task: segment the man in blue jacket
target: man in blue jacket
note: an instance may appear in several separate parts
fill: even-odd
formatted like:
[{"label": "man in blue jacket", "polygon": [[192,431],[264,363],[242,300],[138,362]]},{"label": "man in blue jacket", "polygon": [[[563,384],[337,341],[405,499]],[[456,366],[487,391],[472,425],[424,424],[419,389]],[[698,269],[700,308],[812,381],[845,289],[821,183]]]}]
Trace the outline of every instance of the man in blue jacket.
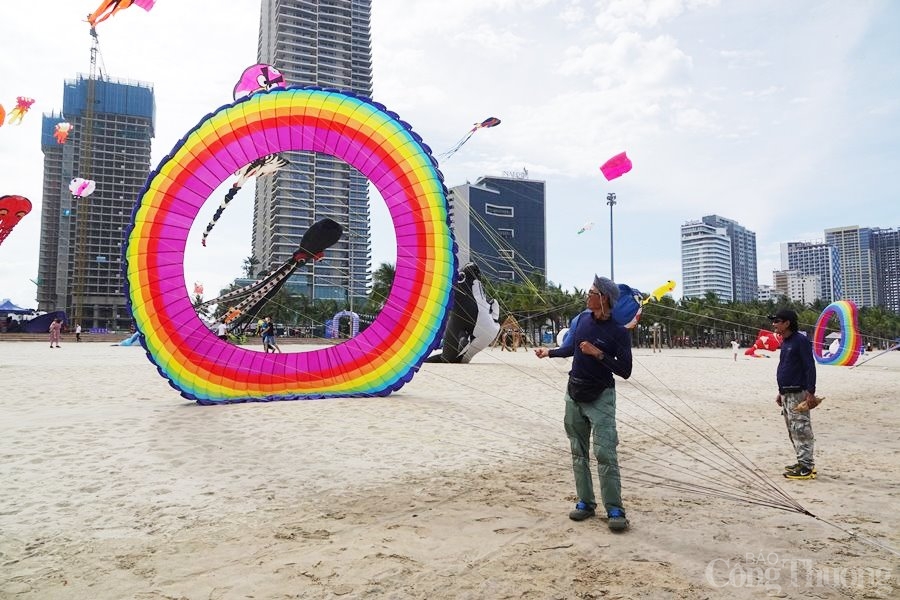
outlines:
[{"label": "man in blue jacket", "polygon": [[570,520],[580,521],[594,516],[596,507],[590,464],[590,443],[593,436],[595,455],[597,459],[601,498],[608,517],[608,527],[614,531],[624,531],[629,524],[623,509],[619,468],[616,447],[618,443],[615,414],[616,404],[614,374],[626,379],[630,377],[632,369],[631,337],[629,332],[611,318],[612,310],[620,294],[618,286],[609,279],[596,276],[586,298],[587,310],[580,314],[572,334],[557,349],[535,348],[537,358],[554,357],[573,357],[565,398],[565,429],[571,445],[576,489],[579,498],[574,510],[569,513]]},{"label": "man in blue jacket", "polygon": [[812,345],[806,336],[798,332],[798,317],[794,310],[782,309],[770,316],[774,332],[782,336],[777,374],[778,394],[775,401],[782,409],[789,435],[796,453],[797,463],[785,467],[784,477],[797,480],[816,479],[816,472],[813,455],[814,449],[814,438],[809,409],[818,404],[815,394],[816,388],[816,373]]}]

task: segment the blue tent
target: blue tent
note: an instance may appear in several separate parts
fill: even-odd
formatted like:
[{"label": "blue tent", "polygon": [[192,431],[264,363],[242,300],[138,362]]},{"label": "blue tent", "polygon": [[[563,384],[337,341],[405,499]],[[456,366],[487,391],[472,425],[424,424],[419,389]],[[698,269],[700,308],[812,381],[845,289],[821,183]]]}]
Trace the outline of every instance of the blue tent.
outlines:
[{"label": "blue tent", "polygon": [[50,313],[47,313],[25,322],[22,327],[22,330],[27,333],[44,333],[48,332],[50,324],[54,319],[59,318],[65,325],[67,322],[67,317],[65,311],[55,311]]},{"label": "blue tent", "polygon": [[0,304],[0,315],[17,314],[33,314],[34,310],[30,309],[26,309],[13,304],[9,298],[5,298]]}]

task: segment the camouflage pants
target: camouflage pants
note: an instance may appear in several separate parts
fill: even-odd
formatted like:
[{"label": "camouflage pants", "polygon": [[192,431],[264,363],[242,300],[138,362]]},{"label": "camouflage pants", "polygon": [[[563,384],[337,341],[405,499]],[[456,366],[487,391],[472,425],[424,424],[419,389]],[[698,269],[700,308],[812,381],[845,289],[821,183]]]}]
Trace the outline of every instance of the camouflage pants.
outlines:
[{"label": "camouflage pants", "polygon": [[795,450],[798,462],[803,466],[810,469],[814,468],[814,438],[811,420],[811,411],[798,412],[793,409],[805,399],[805,390],[797,393],[788,393],[782,394],[782,412],[784,416],[790,438]]}]

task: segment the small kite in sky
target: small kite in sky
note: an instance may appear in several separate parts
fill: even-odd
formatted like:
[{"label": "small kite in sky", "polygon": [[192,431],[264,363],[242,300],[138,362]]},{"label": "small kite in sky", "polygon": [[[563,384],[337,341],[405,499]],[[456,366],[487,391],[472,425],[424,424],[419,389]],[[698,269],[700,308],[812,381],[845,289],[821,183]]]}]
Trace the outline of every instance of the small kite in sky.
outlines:
[{"label": "small kite in sky", "polygon": [[83,198],[93,193],[96,187],[96,182],[92,180],[88,180],[81,178],[73,178],[70,183],[69,188],[74,197]]},{"label": "small kite in sky", "polygon": [[9,113],[9,118],[7,122],[9,124],[20,124],[23,118],[35,101],[34,99],[21,96],[16,98],[16,105]]},{"label": "small kite in sky", "polygon": [[206,240],[227,206],[246,182],[253,177],[259,177],[273,173],[279,169],[289,164],[289,162],[278,154],[270,154],[255,160],[236,173],[238,177],[237,181],[233,184],[227,193],[204,231],[201,242],[204,247],[206,246]]},{"label": "small kite in sky", "polygon": [[5,109],[1,103],[0,105],[0,125],[1,127],[4,123],[6,115],[6,113]]},{"label": "small kite in sky", "polygon": [[495,117],[489,117],[481,122],[474,124],[464,137],[448,150],[438,156],[446,159],[456,153],[479,129],[495,127],[501,123],[501,120]]},{"label": "small kite in sky", "polygon": [[69,133],[73,130],[73,125],[67,122],[60,122],[55,125],[54,136],[58,144],[64,144],[67,140]]},{"label": "small kite in sky", "polygon": [[244,70],[238,82],[233,89],[233,98],[236,100],[260,91],[266,91],[277,88],[282,88],[286,85],[284,77],[278,69],[271,65],[265,64],[254,64]]},{"label": "small kite in sky", "polygon": [[591,221],[587,221],[577,232],[577,234],[581,234],[593,228],[594,224],[595,223]]},{"label": "small kite in sky", "polygon": [[642,306],[653,300],[660,301],[662,297],[674,290],[676,286],[676,282],[672,280],[669,280],[665,283],[657,288],[641,301]]},{"label": "small kite in sky", "polygon": [[88,15],[87,20],[93,28],[101,22],[116,14],[116,13],[133,5],[137,5],[147,11],[151,10],[155,4],[155,0],[103,0],[96,10],[92,13]]},{"label": "small kite in sky", "polygon": [[22,218],[30,212],[32,208],[31,202],[27,198],[17,195],[5,195],[0,198],[0,244],[5,239]]},{"label": "small kite in sky", "polygon": [[610,181],[627,173],[632,169],[632,161],[627,157],[626,152],[623,152],[614,156],[601,165],[600,169],[606,179]]}]

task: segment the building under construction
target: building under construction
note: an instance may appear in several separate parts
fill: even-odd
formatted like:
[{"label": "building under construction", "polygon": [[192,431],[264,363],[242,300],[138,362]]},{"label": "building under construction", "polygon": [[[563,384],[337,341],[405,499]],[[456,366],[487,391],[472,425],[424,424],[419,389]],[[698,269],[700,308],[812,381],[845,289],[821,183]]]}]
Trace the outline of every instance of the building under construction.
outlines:
[{"label": "building under construction", "polygon": [[[65,82],[62,113],[43,114],[41,147],[44,155],[43,195],[37,300],[39,311],[65,310],[71,323],[80,322],[85,329],[126,330],[131,324],[123,287],[122,250],[134,203],[146,181],[150,168],[151,140],[154,135],[155,105],[153,87],[148,84],[81,75]],[[96,181],[95,191],[87,197],[77,198],[68,189],[73,177]],[[65,121],[73,125],[67,141],[61,145],[54,137],[55,125]]]}]

